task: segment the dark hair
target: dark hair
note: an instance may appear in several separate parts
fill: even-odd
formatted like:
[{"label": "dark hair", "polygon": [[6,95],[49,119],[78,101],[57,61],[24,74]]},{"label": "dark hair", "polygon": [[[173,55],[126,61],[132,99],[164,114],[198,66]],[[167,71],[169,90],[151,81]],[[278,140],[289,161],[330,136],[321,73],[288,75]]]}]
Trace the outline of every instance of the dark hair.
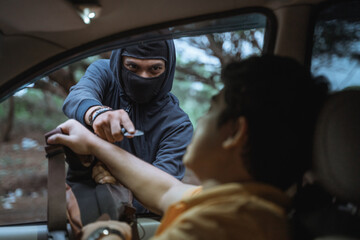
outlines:
[{"label": "dark hair", "polygon": [[303,66],[291,58],[267,55],[259,57],[252,57],[240,62],[234,62],[229,64],[223,69],[222,76],[225,86],[225,94],[226,108],[219,120],[219,126],[227,121],[244,115],[248,121],[248,148],[244,155],[249,173],[257,180],[285,189],[298,180],[309,167],[311,162],[313,135],[316,117],[328,93],[328,85],[325,78],[312,78],[310,72]]}]

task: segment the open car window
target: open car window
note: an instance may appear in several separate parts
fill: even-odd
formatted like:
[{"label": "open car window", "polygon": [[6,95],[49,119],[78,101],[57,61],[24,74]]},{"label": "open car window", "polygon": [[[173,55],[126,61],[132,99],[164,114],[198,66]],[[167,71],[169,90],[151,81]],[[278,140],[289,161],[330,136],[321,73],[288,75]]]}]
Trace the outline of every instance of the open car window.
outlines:
[{"label": "open car window", "polygon": [[[9,225],[13,224],[46,221],[47,215],[47,162],[43,148],[45,143],[43,135],[67,119],[62,110],[62,105],[71,87],[78,82],[88,66],[93,62],[99,59],[109,59],[111,52],[106,50],[105,52],[82,59],[36,79],[8,98],[0,103],[0,124],[1,128],[0,163],[0,225]],[[168,38],[174,38],[177,58],[175,77],[172,92],[179,99],[181,107],[189,116],[192,123],[196,128],[196,121],[208,108],[209,100],[212,95],[222,88],[222,84],[220,80],[220,71],[221,67],[232,60],[240,60],[253,55],[260,55],[267,44],[266,39],[266,26],[268,25],[266,16],[260,13],[251,13],[229,17],[209,20],[173,27],[147,34],[145,39]],[[141,35],[119,40],[118,46],[126,46],[139,41],[145,37]],[[184,181],[190,182],[195,181],[190,175],[186,175]]]}]

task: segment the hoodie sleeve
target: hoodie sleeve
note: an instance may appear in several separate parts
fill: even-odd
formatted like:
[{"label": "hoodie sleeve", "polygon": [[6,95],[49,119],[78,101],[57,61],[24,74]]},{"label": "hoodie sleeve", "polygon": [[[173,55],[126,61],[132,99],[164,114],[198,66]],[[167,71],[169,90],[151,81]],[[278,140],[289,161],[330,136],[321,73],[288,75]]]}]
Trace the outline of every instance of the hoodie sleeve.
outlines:
[{"label": "hoodie sleeve", "polygon": [[180,180],[184,177],[185,172],[185,168],[183,164],[182,159],[187,147],[191,140],[193,132],[193,128],[192,124],[188,118],[186,120],[179,124],[168,133],[162,140],[159,145],[159,148],[157,152],[156,159],[153,163],[153,165],[172,175]]},{"label": "hoodie sleeve", "polygon": [[86,71],[84,75],[80,80],[75,86],[71,87],[70,92],[65,101],[63,107],[63,111],[65,115],[69,118],[76,119],[84,125],[86,125],[84,121],[84,116],[86,112],[90,107],[98,105],[102,105],[104,95],[111,79],[110,72],[106,69],[109,69],[109,60],[98,60],[90,65]]}]

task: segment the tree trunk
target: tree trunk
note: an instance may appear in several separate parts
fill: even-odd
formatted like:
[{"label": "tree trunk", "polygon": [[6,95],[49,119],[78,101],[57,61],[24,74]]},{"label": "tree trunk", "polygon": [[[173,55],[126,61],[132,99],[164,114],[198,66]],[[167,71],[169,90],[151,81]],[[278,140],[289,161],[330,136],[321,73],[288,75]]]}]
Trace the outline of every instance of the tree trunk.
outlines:
[{"label": "tree trunk", "polygon": [[4,132],[3,139],[4,142],[7,142],[11,140],[11,134],[14,122],[15,114],[15,103],[14,98],[13,96],[9,98],[9,107],[7,119],[6,119]]}]

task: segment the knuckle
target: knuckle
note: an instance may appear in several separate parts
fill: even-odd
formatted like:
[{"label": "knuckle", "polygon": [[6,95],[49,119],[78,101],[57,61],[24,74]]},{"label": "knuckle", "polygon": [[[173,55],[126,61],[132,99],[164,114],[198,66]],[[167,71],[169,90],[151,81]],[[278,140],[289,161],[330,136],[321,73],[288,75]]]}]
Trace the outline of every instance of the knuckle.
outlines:
[{"label": "knuckle", "polygon": [[112,180],[112,177],[108,176],[105,176],[103,179],[103,180],[110,181]]},{"label": "knuckle", "polygon": [[69,123],[73,123],[77,121],[74,119],[69,119],[68,121]]},{"label": "knuckle", "polygon": [[116,141],[122,141],[124,137],[122,136],[120,136],[116,138]]},{"label": "knuckle", "polygon": [[104,114],[104,118],[107,122],[108,121],[114,118],[114,112],[112,111],[107,111],[109,112],[105,112]]},{"label": "knuckle", "polygon": [[120,138],[122,138],[123,134],[122,136],[122,133],[118,132],[114,132],[113,135],[114,139],[116,139],[116,140]]}]

